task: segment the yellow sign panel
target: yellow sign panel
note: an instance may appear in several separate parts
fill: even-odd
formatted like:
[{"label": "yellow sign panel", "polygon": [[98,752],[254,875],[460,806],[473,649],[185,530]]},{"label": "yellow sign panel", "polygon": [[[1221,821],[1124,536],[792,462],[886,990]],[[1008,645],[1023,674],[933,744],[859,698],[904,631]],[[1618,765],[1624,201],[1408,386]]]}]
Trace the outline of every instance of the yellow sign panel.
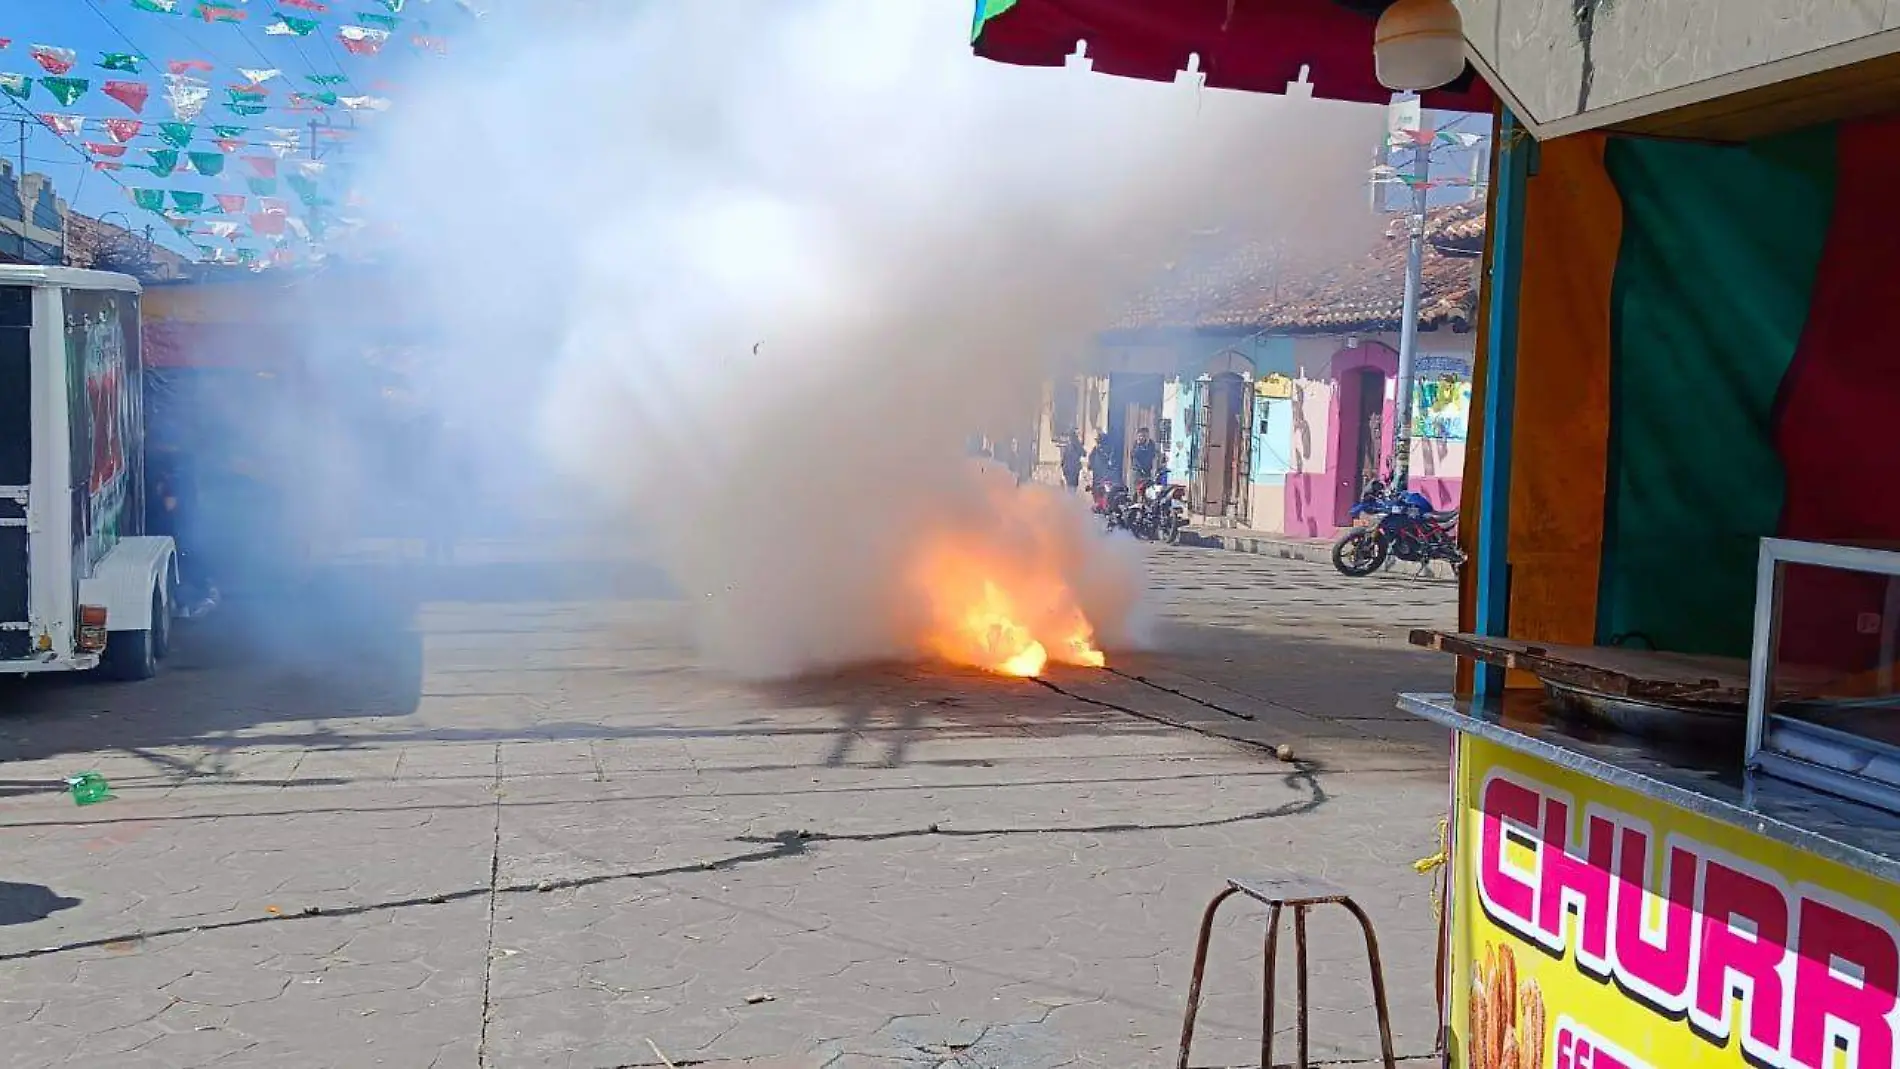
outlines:
[{"label": "yellow sign panel", "polygon": [[1275,373],[1266,376],[1256,381],[1255,389],[1258,396],[1271,399],[1286,399],[1291,397],[1293,392],[1293,381],[1287,376]]},{"label": "yellow sign panel", "polygon": [[1459,737],[1453,938],[1452,1064],[1463,1069],[1677,1069],[1694,1066],[1794,1069],[1893,1069],[1900,1066],[1900,888],[1787,846],[1469,736]]}]

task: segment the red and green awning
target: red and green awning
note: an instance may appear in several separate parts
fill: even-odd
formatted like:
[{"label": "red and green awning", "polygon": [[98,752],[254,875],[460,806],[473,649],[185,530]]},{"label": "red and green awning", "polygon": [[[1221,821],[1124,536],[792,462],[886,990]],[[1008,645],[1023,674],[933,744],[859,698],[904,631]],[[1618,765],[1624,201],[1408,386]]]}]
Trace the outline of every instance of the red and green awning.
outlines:
[{"label": "red and green awning", "polygon": [[[1580,135],[1546,143],[1527,189],[1512,520],[1513,622],[1554,641],[1646,641],[1662,649],[1744,656],[1749,652],[1759,538],[1900,542],[1900,495],[1892,490],[1900,380],[1886,319],[1900,303],[1900,276],[1891,265],[1900,234],[1890,186],[1900,162],[1900,120],[1821,127],[1738,146]],[[1872,664],[1878,639],[1863,623],[1883,616],[1884,583],[1866,576],[1791,572],[1784,592],[1784,656],[1812,663]]]},{"label": "red and green awning", "polygon": [[[1378,15],[1392,0],[977,0],[971,40],[976,54],[995,61],[1024,66],[1061,66],[1083,41],[1095,71],[1126,77],[1169,82],[1196,57],[1210,87],[1279,94],[1306,69],[1316,97],[1384,104],[1394,95],[1375,78],[1372,37]],[[1479,112],[1490,111],[1494,100],[1488,86],[1468,66],[1465,75],[1451,86],[1423,95],[1426,107]]]}]

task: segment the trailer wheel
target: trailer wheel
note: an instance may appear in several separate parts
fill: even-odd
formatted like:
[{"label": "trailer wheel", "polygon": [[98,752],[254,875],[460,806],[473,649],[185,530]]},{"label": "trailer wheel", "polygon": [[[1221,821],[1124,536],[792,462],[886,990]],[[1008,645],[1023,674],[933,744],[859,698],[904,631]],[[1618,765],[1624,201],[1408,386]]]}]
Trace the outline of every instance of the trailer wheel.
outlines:
[{"label": "trailer wheel", "polygon": [[152,614],[152,627],[155,659],[162,660],[170,655],[171,649],[175,592],[168,578],[162,579],[154,595]]},{"label": "trailer wheel", "polygon": [[160,641],[169,644],[169,625],[164,615],[163,594],[155,591],[153,625],[144,630],[112,632],[100,666],[109,678],[124,681],[140,681],[149,679],[157,675]]}]

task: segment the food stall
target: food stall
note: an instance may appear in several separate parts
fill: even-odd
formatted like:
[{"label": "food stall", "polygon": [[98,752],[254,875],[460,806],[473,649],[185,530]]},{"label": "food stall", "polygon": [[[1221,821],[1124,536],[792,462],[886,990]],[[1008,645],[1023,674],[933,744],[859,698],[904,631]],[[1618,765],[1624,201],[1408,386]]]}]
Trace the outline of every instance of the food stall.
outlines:
[{"label": "food stall", "polygon": [[1449,1045],[1454,1064],[1480,1069],[1558,1066],[1776,1065],[1820,1068],[1900,1066],[1900,755],[1894,670],[1900,625],[1900,510],[1883,491],[1897,467],[1883,425],[1900,397],[1900,368],[1867,333],[1866,313],[1900,296],[1900,279],[1879,264],[1900,236],[1883,205],[1900,122],[1875,118],[1798,126],[1721,144],[1586,132],[1544,141],[1504,138],[1493,210],[1492,284],[1465,523],[1475,562],[1459,634],[1416,632],[1414,642],[1458,656],[1465,669],[1455,693],[1403,695],[1402,707],[1455,730],[1449,858]]},{"label": "food stall", "polygon": [[1469,1069],[1734,1065],[1867,1069],[1900,1065],[1900,755],[1894,668],[1900,645],[1900,509],[1884,488],[1898,469],[1885,427],[1900,398],[1900,368],[1868,328],[1900,292],[1886,259],[1900,235],[1886,203],[1900,126],[1857,85],[1893,63],[1830,71],[1831,94],[1791,80],[1777,96],[1708,94],[1692,114],[1532,140],[1503,115],[1490,210],[1490,266],[1463,524],[1472,559],[1457,633],[1415,632],[1413,642],[1459,658],[1458,685],[1447,693],[1402,695],[1400,706],[1455,731],[1448,879],[1448,1057]]},{"label": "food stall", "polygon": [[[1446,1062],[1470,1069],[1660,1069],[1706,1064],[1859,1069],[1900,1066],[1900,548],[1899,466],[1888,427],[1900,404],[1900,365],[1879,325],[1900,301],[1900,217],[1888,206],[1900,153],[1900,51],[1889,25],[1818,17],[1798,29],[1759,5],[1724,5],[1725,32],[1682,50],[1695,19],[1682,3],[1549,5],[1461,0],[1466,50],[1482,81],[1450,81],[1451,91],[1498,93],[1485,279],[1461,533],[1474,562],[1462,578],[1459,632],[1415,632],[1413,642],[1457,657],[1456,682],[1443,693],[1401,695],[1401,707],[1454,731],[1442,977]],[[1304,52],[1320,89],[1370,75],[1370,33],[1338,17],[1400,11],[1442,31],[1448,5],[1437,0],[1146,4],[1123,0],[995,0],[979,6],[977,51],[1013,62],[1057,62],[1080,39],[1099,70],[1161,79],[1192,50],[1212,84],[1270,90]],[[1326,40],[1296,44],[1241,37],[1278,13]],[[1191,13],[1215,19],[1224,33],[1181,30]],[[1266,75],[1236,73],[1264,53]]]}]

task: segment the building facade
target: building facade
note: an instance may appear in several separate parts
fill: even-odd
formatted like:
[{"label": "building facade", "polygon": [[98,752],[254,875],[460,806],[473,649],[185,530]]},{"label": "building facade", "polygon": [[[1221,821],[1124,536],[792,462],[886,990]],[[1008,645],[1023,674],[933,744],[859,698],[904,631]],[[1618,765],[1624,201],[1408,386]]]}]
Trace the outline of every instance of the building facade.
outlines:
[{"label": "building facade", "polygon": [[48,178],[39,174],[19,174],[12,164],[0,159],[0,263],[58,266],[65,263],[65,223],[68,205],[56,195]]},{"label": "building facade", "polygon": [[[1348,522],[1347,511],[1369,480],[1389,478],[1396,423],[1398,352],[1406,250],[1403,235],[1386,234],[1360,260],[1304,272],[1285,271],[1255,248],[1210,265],[1200,276],[1226,275],[1225,300],[1165,291],[1100,340],[1079,374],[1052,384],[1044,408],[1040,478],[1057,478],[1055,436],[1073,426],[1091,443],[1102,434],[1126,470],[1135,431],[1146,427],[1161,444],[1170,481],[1188,484],[1190,506],[1200,524],[1303,537],[1329,537]],[[1414,375],[1410,484],[1442,508],[1455,508],[1461,492],[1473,373],[1478,256],[1483,243],[1483,204],[1476,200],[1430,213]]]}]

